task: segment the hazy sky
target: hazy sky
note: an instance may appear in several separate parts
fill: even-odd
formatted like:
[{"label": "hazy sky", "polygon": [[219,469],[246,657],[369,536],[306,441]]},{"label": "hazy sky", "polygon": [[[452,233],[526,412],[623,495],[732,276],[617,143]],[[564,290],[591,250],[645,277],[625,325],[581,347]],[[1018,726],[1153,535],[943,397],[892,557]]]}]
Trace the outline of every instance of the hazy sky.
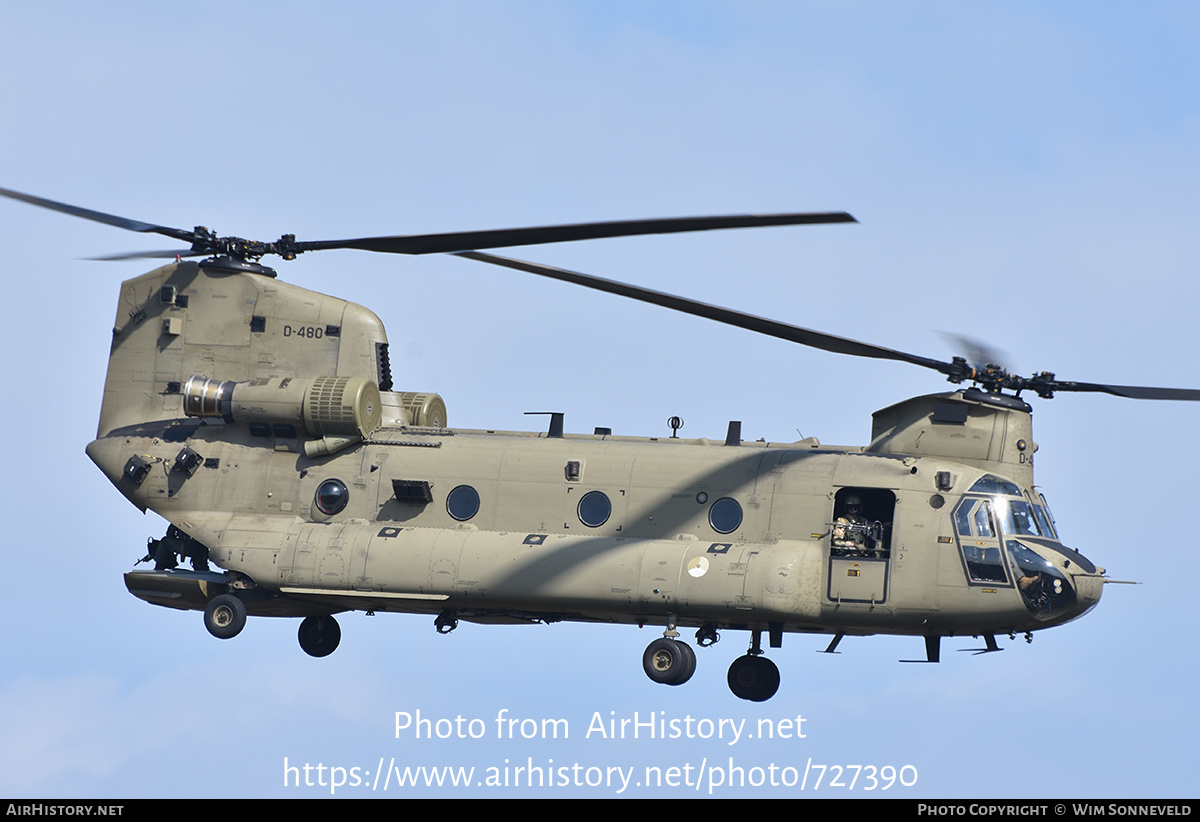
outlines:
[{"label": "hazy sky", "polygon": [[[934,357],[957,354],[942,332],[971,335],[1006,351],[1015,369],[1083,381],[1200,387],[1195,338],[1200,171],[1200,12],[1192,3],[819,3],[743,2],[161,3],[0,2],[1,185],[155,223],[271,240],[286,232],[313,239],[689,214],[848,209],[862,224],[571,243],[515,254]],[[463,627],[440,637],[428,617],[345,614],[341,648],[321,661],[299,651],[294,620],[255,619],[231,642],[210,637],[199,613],[160,610],[127,594],[122,578],[165,524],[128,506],[83,454],[96,423],[119,282],[152,267],[148,262],[92,263],[82,258],[171,244],[6,201],[0,203],[0,264],[7,290],[5,440],[6,659],[0,666],[0,794],[70,797],[330,795],[330,787],[284,788],[285,766],[377,770],[380,764],[487,768],[554,767],[604,784],[540,788],[339,789],[337,796],[616,796],[615,768],[746,768],[829,766],[908,766],[915,786],[832,788],[629,787],[620,795],[1041,797],[1194,795],[1197,739],[1194,538],[1197,407],[1074,394],[1036,402],[1037,476],[1067,541],[1120,579],[1087,618],[975,657],[971,638],[944,641],[941,665],[900,665],[924,652],[919,638],[847,638],[836,655],[818,655],[827,638],[791,636],[771,655],[783,673],[778,696],[760,706],[734,699],[724,681],[747,636],[728,630],[683,688],[655,686],[641,672],[641,652],[658,630],[599,626]],[[564,410],[568,431],[666,435],[669,415],[685,418],[684,435],[718,438],[738,418],[747,439],[866,444],[871,412],[912,395],[948,390],[936,375],[901,364],[850,360],[471,261],[335,251],[278,264],[285,279],[368,305],[387,323],[397,390],[440,391],[454,427],[535,429],[523,411]],[[593,720],[636,715],[725,726],[803,719],[803,738],[607,740],[586,732]],[[429,740],[395,730],[395,715],[482,721],[484,738]],[[569,739],[496,739],[496,716],[566,722]]]}]

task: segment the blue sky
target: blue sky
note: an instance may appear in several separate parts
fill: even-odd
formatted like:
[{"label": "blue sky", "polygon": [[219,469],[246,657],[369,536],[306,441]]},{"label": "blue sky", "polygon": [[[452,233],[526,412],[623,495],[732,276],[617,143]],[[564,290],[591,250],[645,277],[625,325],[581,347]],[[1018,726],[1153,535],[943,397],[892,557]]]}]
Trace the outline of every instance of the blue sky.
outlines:
[{"label": "blue sky", "polygon": [[[547,245],[523,256],[934,357],[954,355],[941,331],[978,337],[1009,353],[1016,369],[1083,381],[1200,387],[1193,340],[1200,178],[1200,11],[1186,3],[445,3],[103,4],[0,4],[3,186],[152,222],[270,240],[286,232],[317,239],[685,214],[848,209],[862,224]],[[774,701],[752,706],[729,695],[724,671],[746,644],[734,631],[699,654],[698,674],[683,688],[653,686],[639,669],[651,629],[573,625],[463,628],[439,637],[426,617],[346,615],[338,653],[317,661],[298,650],[292,621],[255,620],[232,642],[209,637],[198,613],[164,612],[129,596],[121,578],[164,524],[128,506],[82,453],[94,434],[118,283],[151,267],[144,262],[98,263],[80,259],[165,244],[6,201],[0,204],[0,265],[10,300],[2,331],[11,395],[3,407],[7,656],[0,668],[0,794],[60,796],[329,796],[330,788],[284,788],[284,762],[376,770],[380,761],[429,766],[697,766],[911,765],[920,778],[883,796],[1166,796],[1194,795],[1196,645],[1190,567],[1197,407],[1068,394],[1035,404],[1038,478],[1067,541],[1131,586],[1112,586],[1087,618],[975,658],[971,639],[946,641],[940,666],[898,664],[923,652],[919,639],[848,639],[829,657],[821,637],[789,637],[774,655],[784,680]],[[369,305],[388,325],[397,389],[441,392],[455,427],[524,429],[526,410],[563,409],[568,430],[661,435],[671,414],[685,418],[684,435],[717,437],[737,418],[747,438],[865,444],[873,411],[912,395],[946,390],[936,376],[895,363],[852,361],[458,258],[402,258],[348,251],[309,255],[279,267],[287,280]],[[748,722],[805,717],[803,740],[604,740],[585,734],[592,719],[634,715]],[[395,713],[493,721],[502,709],[511,717],[569,720],[570,739],[417,739],[395,732]],[[538,796],[614,796],[608,784],[529,791]],[[802,795],[795,789],[721,786],[714,796]],[[440,788],[427,795],[515,796],[514,788]],[[683,787],[627,790],[624,795],[696,796]],[[341,796],[416,795],[345,787]],[[818,795],[873,796],[860,786]]]}]

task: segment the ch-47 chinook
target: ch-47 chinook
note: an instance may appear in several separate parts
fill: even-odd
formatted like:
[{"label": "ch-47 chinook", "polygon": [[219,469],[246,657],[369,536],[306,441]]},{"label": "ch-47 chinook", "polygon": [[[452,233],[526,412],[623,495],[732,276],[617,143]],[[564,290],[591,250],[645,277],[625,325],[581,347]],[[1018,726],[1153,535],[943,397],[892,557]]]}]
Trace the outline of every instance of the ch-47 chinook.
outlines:
[{"label": "ch-47 chinook", "polygon": [[[1020,393],[1100,392],[1136,399],[1200,401],[1200,391],[1060,381],[1046,371],[1026,379],[992,365],[930,359],[587,275],[482,253],[479,249],[642,234],[854,220],[844,213],[685,218],[332,241],[298,241],[290,234],[271,244],[159,226],[1,189],[3,196],[110,225],[188,242],[190,250],[125,254],[176,259],[121,286],[97,436],[86,452],[128,501],[169,521],[165,536],[147,541],[155,568],[126,573],[128,591],[151,604],[201,611],[212,635],[231,639],[251,616],[300,617],[299,643],[311,656],[328,656],[340,642],[336,613],[350,611],[424,613],[446,634],[462,620],[480,623],[586,621],[664,626],[642,655],[644,671],[653,681],[678,686],[693,676],[697,658],[678,630],[691,627],[700,646],[713,644],[722,630],[749,631],[749,650],[728,669],[728,685],[739,698],[763,702],[779,688],[779,669],[763,655],[762,633],[776,649],[787,632],[831,634],[830,653],[845,635],[897,634],[924,637],[927,662],[937,662],[942,636],[971,635],[997,651],[996,634],[1026,634],[1072,620],[1096,606],[1105,582],[1104,571],[1060,540],[1044,499],[1033,485],[1031,410]],[[377,315],[358,305],[281,282],[259,258],[347,248],[404,254],[449,253],[583,285],[840,354],[902,361],[938,371],[963,389],[904,401],[874,413],[871,443],[863,447],[828,447],[811,438],[792,443],[742,443],[737,422],[717,441],[565,433],[561,414],[552,414],[543,434],[453,429],[438,394],[392,391],[387,336]]]}]

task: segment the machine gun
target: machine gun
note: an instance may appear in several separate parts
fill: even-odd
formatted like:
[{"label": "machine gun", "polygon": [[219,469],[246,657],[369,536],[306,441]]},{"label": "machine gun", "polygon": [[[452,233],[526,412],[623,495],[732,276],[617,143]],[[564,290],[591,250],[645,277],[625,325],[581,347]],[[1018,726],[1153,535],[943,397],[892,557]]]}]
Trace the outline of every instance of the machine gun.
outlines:
[{"label": "machine gun", "polygon": [[890,530],[890,523],[886,525],[878,520],[866,523],[836,522],[825,523],[832,528],[834,551],[841,555],[883,556],[886,551],[885,530]]}]

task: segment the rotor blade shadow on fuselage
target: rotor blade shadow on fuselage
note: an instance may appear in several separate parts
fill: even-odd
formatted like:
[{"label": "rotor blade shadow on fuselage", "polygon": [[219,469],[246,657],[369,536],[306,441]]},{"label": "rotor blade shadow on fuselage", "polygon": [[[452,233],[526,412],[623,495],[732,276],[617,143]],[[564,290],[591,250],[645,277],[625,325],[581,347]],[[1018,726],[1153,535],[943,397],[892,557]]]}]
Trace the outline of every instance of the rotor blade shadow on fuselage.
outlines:
[{"label": "rotor blade shadow on fuselage", "polygon": [[[584,563],[603,554],[611,544],[613,536],[595,536],[593,548],[581,548],[579,543],[573,543],[566,558],[559,551],[548,557],[536,557],[516,564],[507,576],[497,580],[496,589],[508,588],[539,591],[549,587],[555,580]],[[751,483],[782,464],[828,455],[828,452],[764,449],[755,448],[753,452],[741,455],[696,478],[691,487],[698,489],[712,489],[714,494],[739,495],[744,492],[745,479],[730,484],[728,478],[731,473],[741,477],[752,474]],[[637,511],[639,518],[649,517],[655,523],[655,531],[662,534],[684,533],[695,514],[686,512],[685,508],[668,503],[658,505],[648,511]],[[714,534],[712,542],[754,542],[758,540],[737,539],[733,534]],[[690,446],[683,444],[678,446],[664,445],[660,447],[721,447],[717,446]],[[681,543],[681,550],[692,543]]]}]

